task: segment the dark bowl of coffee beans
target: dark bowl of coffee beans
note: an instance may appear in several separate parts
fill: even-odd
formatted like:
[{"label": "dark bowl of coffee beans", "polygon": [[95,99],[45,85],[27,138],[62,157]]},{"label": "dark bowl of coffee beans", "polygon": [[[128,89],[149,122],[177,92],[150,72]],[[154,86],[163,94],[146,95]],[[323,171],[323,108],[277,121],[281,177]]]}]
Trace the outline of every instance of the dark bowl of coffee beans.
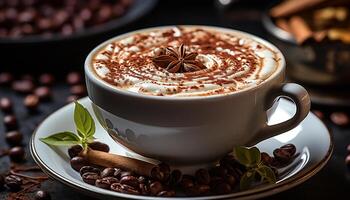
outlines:
[{"label": "dark bowl of coffee beans", "polygon": [[[126,25],[130,25],[150,11],[156,4],[157,0],[49,0],[0,0],[0,52],[3,58],[2,65],[6,68],[10,69],[20,67],[25,71],[33,70],[31,66],[50,68],[55,67],[55,64],[62,66],[62,65],[82,63],[86,54],[97,44],[105,39],[114,35],[122,33]],[[16,59],[16,64],[12,61],[19,57],[22,59]]]}]

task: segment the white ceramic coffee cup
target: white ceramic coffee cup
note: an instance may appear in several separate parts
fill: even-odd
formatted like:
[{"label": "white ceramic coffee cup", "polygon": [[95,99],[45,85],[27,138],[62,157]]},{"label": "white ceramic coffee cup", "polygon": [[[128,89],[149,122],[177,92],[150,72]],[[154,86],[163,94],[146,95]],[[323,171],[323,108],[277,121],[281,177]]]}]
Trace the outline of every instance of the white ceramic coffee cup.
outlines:
[{"label": "white ceramic coffee cup", "polygon": [[[150,31],[158,29],[173,28],[168,26],[144,29],[118,36],[101,44],[90,53],[85,62],[85,71],[88,94],[92,102],[95,113],[99,121],[113,139],[135,152],[147,157],[154,158],[175,165],[185,165],[198,166],[213,162],[232,150],[235,145],[252,145],[266,139],[287,131],[298,125],[308,114],[310,107],[310,99],[308,93],[302,86],[292,83],[283,83],[285,76],[285,59],[279,50],[267,41],[246,33],[230,29],[216,27],[198,26],[203,29],[213,29],[217,31],[232,33],[253,39],[267,46],[278,54],[279,60],[277,70],[267,79],[262,83],[252,88],[242,90],[231,94],[210,96],[186,97],[156,96],[148,96],[119,89],[105,82],[96,75],[92,67],[92,58],[102,48],[113,41],[140,32]],[[293,101],[296,106],[296,113],[290,120],[271,126],[267,125],[267,119],[277,105],[278,97],[285,97]]]}]

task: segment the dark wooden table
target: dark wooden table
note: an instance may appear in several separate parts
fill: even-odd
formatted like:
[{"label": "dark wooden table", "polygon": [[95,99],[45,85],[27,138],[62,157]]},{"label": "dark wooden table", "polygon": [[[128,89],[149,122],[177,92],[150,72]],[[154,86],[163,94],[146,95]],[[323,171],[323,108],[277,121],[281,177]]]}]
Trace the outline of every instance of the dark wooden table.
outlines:
[{"label": "dark wooden table", "polygon": [[[179,24],[201,24],[222,26],[241,30],[252,33],[266,39],[272,38],[264,29],[260,21],[261,17],[261,9],[254,8],[254,6],[261,8],[261,4],[266,3],[266,1],[260,1],[263,3],[252,3],[247,5],[235,6],[225,10],[218,9],[212,1],[196,1],[192,2],[184,1],[161,1],[151,14],[134,24],[123,29],[125,31],[147,27],[160,25]],[[273,196],[266,199],[329,199],[336,197],[338,199],[342,197],[346,198],[350,193],[350,173],[344,163],[346,152],[346,146],[350,141],[350,128],[344,128],[338,127],[326,119],[325,122],[332,132],[335,143],[335,147],[332,158],[323,170],[309,180],[297,187]],[[17,94],[9,88],[4,87],[0,87],[0,97],[9,97],[15,101],[15,112],[20,124],[20,131],[25,135],[25,142],[27,142],[37,124],[52,112],[66,104],[66,97],[69,96],[69,87],[64,81],[65,77],[61,75],[57,75],[57,81],[53,88],[53,92],[54,96],[53,101],[41,104],[38,113],[34,115],[28,113],[22,103],[24,97]],[[83,199],[88,200],[93,199],[82,194],[54,180],[49,180],[43,186],[44,189],[50,192],[53,200],[74,200]],[[350,110],[346,108],[338,108],[317,105],[313,105],[314,108],[324,111],[326,114],[338,110]],[[9,168],[9,162],[8,158],[0,158],[0,173],[4,173]],[[0,147],[6,147],[4,136],[5,130],[3,124],[0,122]],[[28,145],[26,145],[27,153],[27,163],[34,163],[29,154]],[[83,59],[75,64],[81,67],[76,69],[82,71],[82,67]],[[0,199],[5,199],[7,194],[4,190],[0,194]],[[2,114],[0,114],[0,119],[2,119]],[[13,73],[17,74],[15,70]]]}]

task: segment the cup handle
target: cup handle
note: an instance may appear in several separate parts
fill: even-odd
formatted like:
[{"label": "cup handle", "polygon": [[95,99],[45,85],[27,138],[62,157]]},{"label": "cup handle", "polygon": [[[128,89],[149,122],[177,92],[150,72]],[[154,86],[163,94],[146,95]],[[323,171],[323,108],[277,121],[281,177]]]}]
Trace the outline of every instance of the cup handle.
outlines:
[{"label": "cup handle", "polygon": [[297,84],[293,83],[285,83],[279,87],[274,89],[268,94],[265,102],[265,106],[266,110],[271,107],[271,104],[279,97],[284,97],[289,99],[293,101],[296,106],[296,112],[292,118],[283,122],[273,125],[268,125],[266,122],[263,126],[258,132],[254,140],[254,144],[268,138],[272,137],[290,130],[296,127],[299,123],[305,119],[309,112],[311,103],[309,95],[307,91],[301,86]]}]

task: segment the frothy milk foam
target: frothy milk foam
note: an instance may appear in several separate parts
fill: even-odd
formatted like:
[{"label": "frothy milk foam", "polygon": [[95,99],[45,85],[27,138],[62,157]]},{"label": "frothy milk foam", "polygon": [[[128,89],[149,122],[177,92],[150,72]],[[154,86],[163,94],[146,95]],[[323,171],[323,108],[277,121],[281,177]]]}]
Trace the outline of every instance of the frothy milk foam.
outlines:
[{"label": "frothy milk foam", "polygon": [[[178,27],[162,29],[155,29],[151,31],[142,32],[127,36],[118,40],[112,42],[101,49],[95,54],[92,60],[92,66],[98,76],[108,83],[120,89],[129,91],[141,94],[159,96],[203,96],[229,94],[244,89],[256,86],[261,83],[273,74],[279,66],[280,58],[277,53],[268,47],[251,38],[236,34],[203,27],[188,27]],[[206,69],[193,72],[179,73],[171,73],[166,70],[155,65],[152,60],[161,48],[170,47],[178,48],[182,43],[185,46],[187,51],[198,53],[196,59],[204,64]]]}]

